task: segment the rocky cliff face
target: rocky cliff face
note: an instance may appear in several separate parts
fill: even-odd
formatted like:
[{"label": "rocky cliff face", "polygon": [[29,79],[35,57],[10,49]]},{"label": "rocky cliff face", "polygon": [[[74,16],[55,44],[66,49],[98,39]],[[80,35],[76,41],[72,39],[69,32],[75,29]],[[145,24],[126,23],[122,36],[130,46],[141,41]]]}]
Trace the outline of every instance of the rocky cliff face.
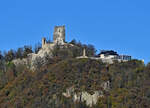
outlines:
[{"label": "rocky cliff face", "polygon": [[42,49],[37,53],[39,54],[35,54],[33,53],[29,55],[31,67],[31,69],[35,70],[33,69],[35,69],[39,66],[41,65],[45,65],[47,62],[48,58],[51,58],[52,56],[52,48],[48,47],[47,47],[43,49]]},{"label": "rocky cliff face", "polygon": [[[92,105],[96,105],[99,98],[104,96],[104,94],[102,90],[96,91],[95,90],[93,94],[91,94],[86,91],[79,92],[77,93],[75,92],[75,88],[73,87],[71,87],[67,89],[66,92],[65,91],[62,95],[68,98],[71,97],[73,97],[71,98],[75,101],[73,102],[85,102],[87,106],[93,107],[92,106]],[[103,82],[101,85],[101,87],[102,87],[104,91],[106,91],[110,89],[110,81],[105,81],[107,82]]]},{"label": "rocky cliff face", "polygon": [[44,47],[46,48],[42,48],[38,53],[38,54],[33,53],[29,54],[27,58],[21,59],[16,59],[12,61],[15,65],[19,65],[19,64],[23,65],[27,65],[28,67],[29,68],[33,70],[35,69],[40,65],[45,65],[47,62],[48,58],[51,58],[52,56],[52,47]]},{"label": "rocky cliff face", "polygon": [[94,106],[97,102],[99,98],[99,97],[103,97],[104,96],[102,91],[94,91],[94,94],[89,94],[89,93],[85,91],[83,92],[75,93],[73,97],[74,102],[78,101],[78,102],[82,101],[80,102],[86,102],[86,105],[92,107],[93,104]]},{"label": "rocky cliff face", "polygon": [[[35,70],[37,67],[45,65],[48,61],[49,58],[53,58],[53,52],[54,48],[58,45],[57,44],[53,44],[54,43],[50,44],[47,44],[42,48],[40,50],[37,54],[33,53],[29,54],[27,58],[21,59],[16,59],[12,61],[15,65],[19,65],[19,64],[23,65],[27,65],[29,69],[30,68],[31,70]],[[66,43],[63,45],[59,45],[60,48],[63,48],[74,47],[74,45]]]}]

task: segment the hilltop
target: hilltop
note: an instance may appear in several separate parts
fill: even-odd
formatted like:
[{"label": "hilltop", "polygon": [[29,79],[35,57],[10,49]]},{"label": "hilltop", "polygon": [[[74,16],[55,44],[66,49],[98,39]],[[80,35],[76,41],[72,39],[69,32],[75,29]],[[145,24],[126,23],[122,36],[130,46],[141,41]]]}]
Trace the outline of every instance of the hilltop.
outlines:
[{"label": "hilltop", "polygon": [[65,30],[64,26],[54,28],[54,38],[52,43],[44,38],[42,40],[42,45],[38,45],[33,52],[32,47],[26,46],[23,48],[18,48],[18,51],[11,50],[5,53],[4,55],[0,54],[0,107],[3,108],[149,108],[150,104],[150,64],[145,65],[143,61],[139,60],[131,59],[131,56],[117,54],[117,52],[111,50],[109,51],[105,51],[103,50],[100,54],[96,54],[96,50],[93,45],[89,45],[83,44],[74,40],[70,42],[65,42]]}]

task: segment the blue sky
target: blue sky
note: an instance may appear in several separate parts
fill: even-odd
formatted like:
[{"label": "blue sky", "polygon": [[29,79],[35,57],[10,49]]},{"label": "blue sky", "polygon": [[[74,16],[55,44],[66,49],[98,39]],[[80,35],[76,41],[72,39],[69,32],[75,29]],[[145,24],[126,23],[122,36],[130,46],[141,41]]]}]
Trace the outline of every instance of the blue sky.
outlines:
[{"label": "blue sky", "polygon": [[80,41],[87,44],[93,44],[99,52],[100,49],[112,49],[117,51],[121,54],[125,54],[132,55],[134,58],[143,59],[147,62],[150,61],[150,52],[149,48],[150,36],[150,0],[0,0],[0,50],[5,51],[3,50],[15,49],[22,46],[27,45],[33,45],[41,41],[41,38],[44,36],[48,38],[51,36],[52,40],[53,28],[56,25],[66,25],[66,35],[67,41],[71,41],[73,39]]}]

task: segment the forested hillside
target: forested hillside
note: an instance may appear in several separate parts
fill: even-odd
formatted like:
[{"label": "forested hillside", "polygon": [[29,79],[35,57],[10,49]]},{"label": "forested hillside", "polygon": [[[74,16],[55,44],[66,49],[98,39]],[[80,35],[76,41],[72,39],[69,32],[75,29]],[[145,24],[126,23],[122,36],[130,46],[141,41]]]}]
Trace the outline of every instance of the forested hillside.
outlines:
[{"label": "forested hillside", "polygon": [[[150,64],[144,65],[143,61],[135,60],[130,60],[132,61],[118,63],[117,61],[112,64],[106,64],[99,60],[83,59],[78,59],[74,58],[79,55],[76,54],[77,50],[80,54],[82,51],[82,49],[86,47],[88,50],[87,54],[94,56],[96,56],[95,51],[96,51],[93,46],[83,45],[72,41],[72,44],[78,45],[78,48],[72,49],[58,49],[60,48],[55,49],[53,58],[48,58],[48,62],[44,66],[40,66],[34,71],[29,69],[24,65],[20,65],[16,66],[10,61],[16,56],[16,52],[13,56],[9,56],[14,53],[6,53],[5,55],[1,55],[0,74],[0,108],[88,108],[91,106],[87,106],[85,102],[79,101],[75,103],[71,97],[68,98],[63,96],[62,93],[66,91],[67,88],[73,87],[76,93],[84,91],[89,92],[87,93],[92,94],[96,91],[103,91],[103,96],[99,98],[97,104],[92,106],[94,108],[149,108],[150,104]],[[25,48],[29,50],[22,50],[25,52],[20,54],[18,52],[18,57],[22,58],[26,57],[26,54],[33,51],[28,47]],[[101,86],[102,82],[110,81],[110,87],[107,91]]]}]

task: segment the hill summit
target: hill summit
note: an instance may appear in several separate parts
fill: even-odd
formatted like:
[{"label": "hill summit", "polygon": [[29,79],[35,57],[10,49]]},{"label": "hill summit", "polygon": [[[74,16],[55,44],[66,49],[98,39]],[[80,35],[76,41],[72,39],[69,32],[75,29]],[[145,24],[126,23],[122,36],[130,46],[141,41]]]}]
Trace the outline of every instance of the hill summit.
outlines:
[{"label": "hill summit", "polygon": [[[73,41],[69,43],[65,41],[66,37],[65,32],[65,26],[55,26],[53,36],[53,41],[47,41],[45,37],[42,38],[42,46],[38,53],[30,53],[26,56],[28,57],[23,59],[24,60],[17,59],[13,60],[13,63],[16,65],[23,63],[22,64],[30,65],[31,70],[32,69],[36,69],[37,65],[37,64],[44,65],[47,63],[47,58],[53,58],[56,51],[56,50],[61,49],[65,50],[64,49],[68,50],[73,49],[71,50],[75,50],[78,52],[76,52],[78,56],[73,56],[79,59],[83,58],[87,58],[96,60],[100,60],[105,63],[111,64],[115,62],[114,61],[120,62],[124,62],[129,61],[132,59],[131,56],[125,55],[120,55],[116,52],[112,50],[102,50],[100,54],[98,55],[96,55],[94,51],[94,47],[92,46],[88,46],[92,48],[86,48],[86,45],[82,45],[84,46],[78,44],[74,41]],[[85,54],[91,52],[88,50],[93,50],[93,54],[89,55],[91,56],[89,56]],[[82,49],[82,53],[81,50],[81,48]],[[81,51],[79,52],[77,50]],[[73,53],[72,51],[70,52]]]},{"label": "hill summit", "polygon": [[125,55],[120,55],[116,52],[111,50],[102,50],[100,54],[96,54],[96,50],[93,45],[89,45],[83,44],[74,40],[70,42],[65,42],[65,26],[57,26],[54,30],[54,36],[53,42],[49,41],[44,38],[42,40],[42,45],[33,52],[31,47],[27,46],[20,48],[16,51],[12,50],[8,51],[5,55],[0,54],[0,108],[149,108],[150,104],[150,64],[145,65],[143,61],[139,60],[132,59],[131,56]]}]

